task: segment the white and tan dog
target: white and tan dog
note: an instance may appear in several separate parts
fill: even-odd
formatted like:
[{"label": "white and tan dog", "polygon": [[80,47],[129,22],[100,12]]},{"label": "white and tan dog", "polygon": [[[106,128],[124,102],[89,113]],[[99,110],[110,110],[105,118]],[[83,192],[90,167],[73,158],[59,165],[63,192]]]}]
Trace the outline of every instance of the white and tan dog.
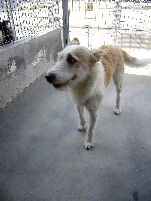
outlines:
[{"label": "white and tan dog", "polygon": [[90,149],[93,145],[93,136],[94,136],[97,119],[100,104],[103,98],[104,92],[110,81],[112,77],[116,87],[117,95],[115,108],[114,113],[119,115],[121,111],[120,102],[120,96],[122,88],[122,83],[124,71],[124,63],[125,63],[131,66],[143,66],[151,63],[151,59],[147,59],[141,60],[132,57],[123,50],[119,48],[112,46],[105,45],[95,50],[90,50],[87,48],[79,45],[78,39],[74,39],[65,49],[58,54],[58,59],[56,63],[47,73],[46,77],[47,81],[51,84],[57,89],[62,90],[66,88],[69,88],[76,104],[79,115],[80,121],[78,130],[82,131],[86,130],[86,123],[84,115],[84,108],[86,108],[90,115],[90,125],[87,132],[87,136],[84,145],[86,149]]}]

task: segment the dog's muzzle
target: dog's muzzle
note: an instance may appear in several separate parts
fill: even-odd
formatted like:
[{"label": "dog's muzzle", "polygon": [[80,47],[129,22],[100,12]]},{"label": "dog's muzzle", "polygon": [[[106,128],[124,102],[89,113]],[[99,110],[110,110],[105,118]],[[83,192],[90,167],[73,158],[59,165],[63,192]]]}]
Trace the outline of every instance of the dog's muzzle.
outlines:
[{"label": "dog's muzzle", "polygon": [[72,77],[70,77],[72,78],[64,82],[59,83],[61,82],[58,82],[56,74],[52,73],[50,74],[49,74],[45,76],[46,80],[56,88],[60,88],[68,85],[71,80],[74,80],[78,77],[75,75]]}]

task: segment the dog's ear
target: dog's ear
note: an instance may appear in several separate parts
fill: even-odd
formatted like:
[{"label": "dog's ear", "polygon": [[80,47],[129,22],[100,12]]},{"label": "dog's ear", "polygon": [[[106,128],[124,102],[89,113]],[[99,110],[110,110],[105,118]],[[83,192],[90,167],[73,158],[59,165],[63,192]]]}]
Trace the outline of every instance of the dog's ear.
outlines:
[{"label": "dog's ear", "polygon": [[94,50],[91,50],[91,55],[92,55],[91,59],[91,63],[95,63],[101,60],[101,50],[96,49],[92,49]]},{"label": "dog's ear", "polygon": [[80,45],[80,40],[79,42],[78,38],[75,37],[72,41],[69,42],[69,45]]}]

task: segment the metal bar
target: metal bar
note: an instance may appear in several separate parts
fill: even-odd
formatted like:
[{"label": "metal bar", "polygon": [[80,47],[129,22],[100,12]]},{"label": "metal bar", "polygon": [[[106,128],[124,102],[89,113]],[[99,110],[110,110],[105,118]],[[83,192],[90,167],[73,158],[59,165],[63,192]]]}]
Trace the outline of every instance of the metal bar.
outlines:
[{"label": "metal bar", "polygon": [[68,0],[64,0],[63,2],[62,0],[63,14],[63,38],[64,42],[63,40],[64,44],[64,47],[67,46],[69,39],[69,15],[68,4]]},{"label": "metal bar", "polygon": [[73,0],[72,1],[72,12],[73,10]]},{"label": "metal bar", "polygon": [[81,9],[81,0],[79,0],[79,12]]}]

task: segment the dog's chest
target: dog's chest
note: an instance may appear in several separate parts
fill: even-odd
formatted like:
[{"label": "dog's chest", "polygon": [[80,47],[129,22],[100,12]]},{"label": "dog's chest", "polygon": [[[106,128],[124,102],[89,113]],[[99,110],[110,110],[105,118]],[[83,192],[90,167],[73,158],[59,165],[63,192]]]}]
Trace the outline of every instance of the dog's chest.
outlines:
[{"label": "dog's chest", "polygon": [[86,102],[91,95],[91,92],[86,90],[81,90],[83,89],[79,90],[81,89],[77,90],[72,90],[72,95],[74,102],[78,105],[85,105]]},{"label": "dog's chest", "polygon": [[74,101],[77,105],[81,105],[85,106],[87,104],[88,100],[93,99],[95,99],[97,97],[102,97],[104,95],[104,91],[105,87],[102,86],[97,83],[96,82],[95,86],[88,87],[74,90],[71,91],[72,96]]}]

